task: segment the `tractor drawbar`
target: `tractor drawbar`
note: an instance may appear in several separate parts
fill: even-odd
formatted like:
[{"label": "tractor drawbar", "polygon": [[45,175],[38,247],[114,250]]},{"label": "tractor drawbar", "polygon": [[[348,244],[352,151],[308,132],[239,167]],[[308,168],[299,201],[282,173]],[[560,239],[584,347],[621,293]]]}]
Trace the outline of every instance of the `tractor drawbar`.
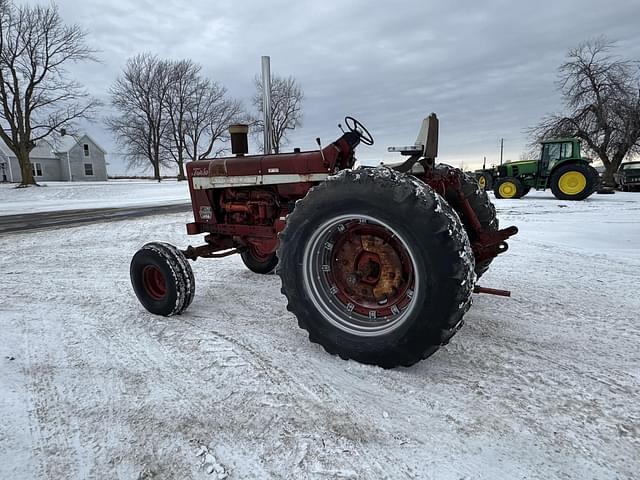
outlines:
[{"label": "tractor drawbar", "polygon": [[476,285],[473,292],[476,293],[481,293],[495,295],[500,296],[509,297],[511,296],[511,292],[509,290],[505,290],[489,288]]}]

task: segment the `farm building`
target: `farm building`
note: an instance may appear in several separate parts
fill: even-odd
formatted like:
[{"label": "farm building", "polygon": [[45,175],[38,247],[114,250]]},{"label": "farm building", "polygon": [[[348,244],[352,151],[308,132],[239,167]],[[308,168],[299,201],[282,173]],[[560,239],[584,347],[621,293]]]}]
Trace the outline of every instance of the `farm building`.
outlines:
[{"label": "farm building", "polygon": [[[30,155],[35,181],[107,181],[107,176],[105,156],[107,152],[86,134],[76,136],[65,136],[57,146],[45,140],[39,140]],[[0,181],[21,182],[21,173],[18,161],[14,153],[8,149],[4,142],[0,142]]]}]

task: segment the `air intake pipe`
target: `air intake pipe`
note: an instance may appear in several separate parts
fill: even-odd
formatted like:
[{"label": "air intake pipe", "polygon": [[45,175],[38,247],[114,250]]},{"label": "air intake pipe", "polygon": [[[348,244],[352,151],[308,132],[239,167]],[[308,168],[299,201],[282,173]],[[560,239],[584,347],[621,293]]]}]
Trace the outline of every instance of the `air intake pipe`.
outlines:
[{"label": "air intake pipe", "polygon": [[231,139],[231,144],[232,154],[238,156],[242,156],[248,153],[248,131],[249,127],[245,124],[234,124],[229,126],[229,131]]}]

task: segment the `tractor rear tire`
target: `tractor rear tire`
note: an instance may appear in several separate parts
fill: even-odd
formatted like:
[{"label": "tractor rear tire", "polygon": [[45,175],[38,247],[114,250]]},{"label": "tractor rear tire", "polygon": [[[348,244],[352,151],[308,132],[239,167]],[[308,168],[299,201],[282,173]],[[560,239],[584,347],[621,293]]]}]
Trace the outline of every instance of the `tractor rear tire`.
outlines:
[{"label": "tractor rear tire", "polygon": [[522,197],[526,196],[526,195],[530,192],[531,188],[530,186],[523,185],[523,188]]},{"label": "tractor rear tire", "polygon": [[550,180],[550,184],[552,192],[557,199],[564,200],[579,201],[585,199],[594,193],[597,184],[590,166],[582,163],[570,163],[559,167],[554,172]]},{"label": "tractor rear tire", "polygon": [[195,292],[195,281],[191,267],[188,261],[181,251],[174,246],[163,242],[153,242],[145,245],[133,256],[130,267],[130,278],[137,297],[141,303],[149,312],[159,315],[170,316],[182,313],[192,302]]},{"label": "tractor rear tire", "polygon": [[241,258],[246,267],[254,273],[263,274],[269,274],[274,271],[278,263],[278,259],[275,252],[269,255],[264,256],[260,256],[252,249],[250,248],[240,253]]},{"label": "tractor rear tire", "polygon": [[[483,228],[490,231],[497,231],[499,228],[499,223],[496,212],[495,207],[491,201],[486,190],[482,189],[473,177],[466,173],[462,172],[461,181],[462,192],[468,201]],[[470,222],[466,217],[456,191],[450,189],[445,192],[445,197],[448,203],[453,206],[458,213],[462,220],[470,240],[473,243],[476,239],[476,234]],[[493,258],[475,264],[475,272],[478,279],[488,270],[489,266]],[[435,171],[444,176],[446,176],[454,167],[444,164],[439,164],[434,167]]]},{"label": "tractor rear tire", "polygon": [[524,188],[521,182],[517,178],[513,177],[504,177],[497,180],[494,185],[494,194],[496,199],[520,199],[523,195]]},{"label": "tractor rear tire", "polygon": [[474,258],[466,231],[453,208],[428,186],[414,177],[382,167],[343,171],[311,189],[287,218],[286,228],[280,235],[277,272],[282,282],[282,292],[287,298],[287,309],[297,317],[299,326],[308,331],[310,341],[319,344],[328,352],[343,358],[387,368],[411,365],[431,355],[451,338],[462,325],[464,313],[469,309],[474,283]]}]

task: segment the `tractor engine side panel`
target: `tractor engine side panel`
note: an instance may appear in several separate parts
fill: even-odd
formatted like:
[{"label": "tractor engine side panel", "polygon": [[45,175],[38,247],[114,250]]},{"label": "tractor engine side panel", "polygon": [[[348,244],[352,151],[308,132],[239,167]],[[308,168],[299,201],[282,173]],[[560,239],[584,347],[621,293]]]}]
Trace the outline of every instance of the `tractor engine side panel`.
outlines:
[{"label": "tractor engine side panel", "polygon": [[273,226],[280,215],[281,209],[281,204],[280,199],[274,188],[226,188],[219,191],[217,210],[220,223],[233,225],[262,226]]}]

